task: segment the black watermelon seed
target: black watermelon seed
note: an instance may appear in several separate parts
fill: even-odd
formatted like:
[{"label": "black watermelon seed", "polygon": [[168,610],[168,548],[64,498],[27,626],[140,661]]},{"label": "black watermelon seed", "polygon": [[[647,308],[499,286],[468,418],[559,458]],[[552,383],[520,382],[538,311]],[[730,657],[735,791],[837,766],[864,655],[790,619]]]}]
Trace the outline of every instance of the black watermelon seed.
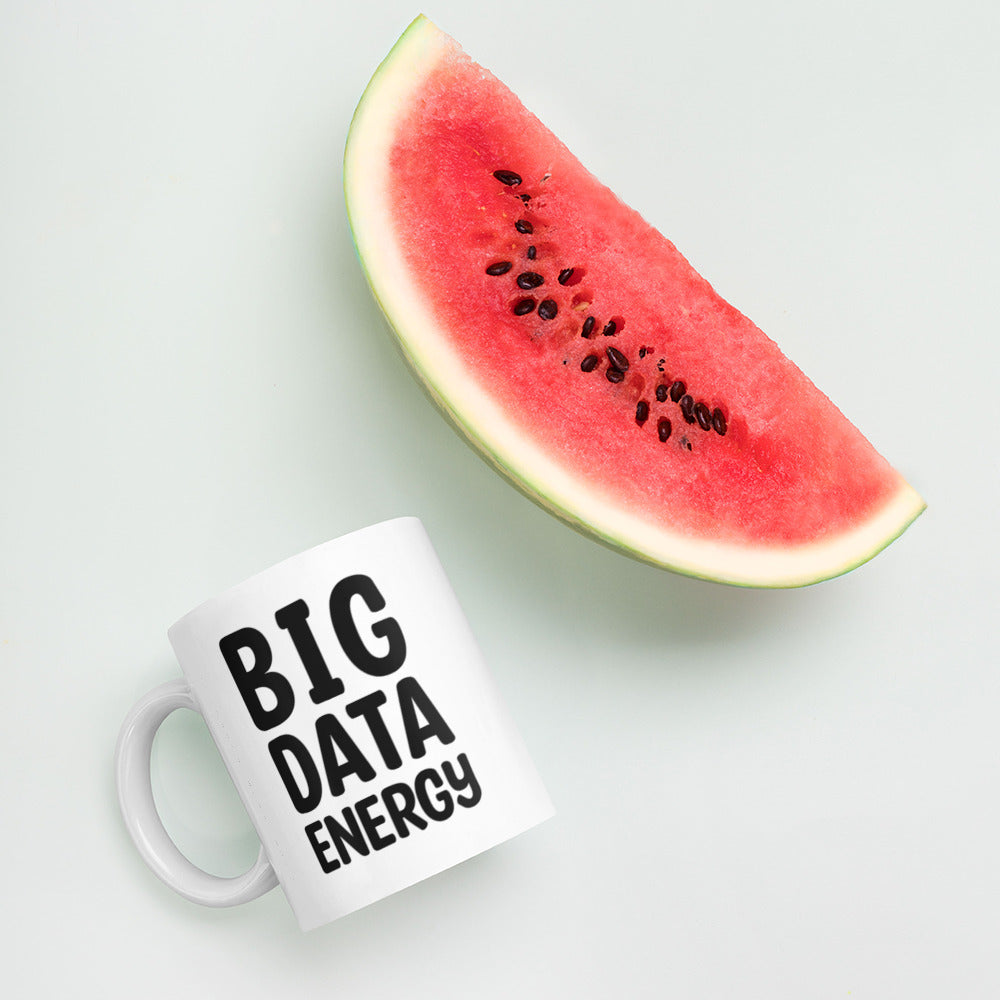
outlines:
[{"label": "black watermelon seed", "polygon": [[712,424],[717,433],[723,436],[726,434],[727,428],[726,418],[720,409],[716,408],[712,415]]},{"label": "black watermelon seed", "polygon": [[610,320],[604,328],[602,332],[604,336],[613,336],[617,329],[616,323]]},{"label": "black watermelon seed", "polygon": [[694,405],[694,414],[700,427],[704,430],[710,430],[712,426],[712,418],[711,413],[708,408],[704,403],[699,401]]},{"label": "black watermelon seed", "polygon": [[587,372],[592,372],[597,366],[599,362],[599,357],[595,354],[590,354],[583,359],[580,366],[582,371]]},{"label": "black watermelon seed", "polygon": [[530,245],[527,249],[526,255],[529,260],[535,260],[537,252],[535,245]]},{"label": "black watermelon seed", "polygon": [[524,203],[528,203],[531,199],[531,195],[523,193],[518,196]]},{"label": "black watermelon seed", "polygon": [[511,270],[512,266],[512,262],[508,261],[502,261],[489,265],[486,269],[486,275],[499,276],[504,274]]},{"label": "black watermelon seed", "polygon": [[522,234],[529,234],[533,233],[533,226],[528,220],[520,219],[515,222],[515,229]]},{"label": "black watermelon seed", "polygon": [[659,384],[656,388],[655,393],[656,400],[659,402],[666,402],[668,397],[668,391],[667,386],[663,384]]},{"label": "black watermelon seed", "polygon": [[557,279],[560,285],[565,285],[571,279],[574,273],[574,268],[567,268],[560,271]]},{"label": "black watermelon seed", "polygon": [[527,290],[537,287],[544,283],[544,279],[539,273],[527,271],[519,274],[516,280],[518,287]]},{"label": "black watermelon seed", "polygon": [[544,320],[549,320],[554,319],[558,311],[557,303],[553,299],[547,298],[542,301],[538,307],[538,315]]},{"label": "black watermelon seed", "polygon": [[516,186],[523,182],[520,175],[512,171],[501,169],[493,172],[493,176],[504,185],[509,186]]},{"label": "black watermelon seed", "polygon": [[677,380],[672,383],[669,390],[669,394],[672,401],[677,402],[686,393],[686,386],[683,381]]},{"label": "black watermelon seed", "polygon": [[694,401],[690,395],[683,395],[679,402],[680,408],[686,422],[690,424],[694,423],[696,418],[693,413]]},{"label": "black watermelon seed", "polygon": [[526,297],[517,301],[513,307],[514,314],[518,316],[523,316],[532,312],[536,305],[536,300],[532,297]]},{"label": "black watermelon seed", "polygon": [[643,346],[639,348],[638,355],[640,359],[644,359],[647,353],[647,348]]},{"label": "black watermelon seed", "polygon": [[611,365],[623,372],[629,368],[629,362],[626,356],[620,351],[613,347],[606,348],[606,354]]},{"label": "black watermelon seed", "polygon": [[610,383],[619,383],[623,381],[625,376],[624,372],[617,368],[613,367],[609,367],[606,371],[606,377]]},{"label": "black watermelon seed", "polygon": [[585,338],[589,338],[595,326],[595,320],[593,316],[589,316],[584,322],[581,332],[581,336]]},{"label": "black watermelon seed", "polygon": [[690,441],[685,437],[681,437],[680,442],[681,446],[688,451],[692,451],[692,446]]},{"label": "black watermelon seed", "polygon": [[649,415],[649,406],[647,402],[641,399],[637,404],[635,417],[637,425],[641,426],[645,423]]},{"label": "black watermelon seed", "polygon": [[661,442],[665,442],[669,439],[672,429],[670,420],[664,417],[659,419],[657,426],[658,437]]}]

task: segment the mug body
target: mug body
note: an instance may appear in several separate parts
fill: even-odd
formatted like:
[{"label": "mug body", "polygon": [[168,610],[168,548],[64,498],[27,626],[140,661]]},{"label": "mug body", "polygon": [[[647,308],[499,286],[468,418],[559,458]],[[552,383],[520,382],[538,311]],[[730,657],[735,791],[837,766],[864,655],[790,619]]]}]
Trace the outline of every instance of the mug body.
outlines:
[{"label": "mug body", "polygon": [[167,633],[188,683],[302,929],[310,929],[357,909],[490,848],[553,815],[552,805],[502,701],[422,524],[415,518],[400,518],[359,530],[289,559],[206,602],[177,622]]}]

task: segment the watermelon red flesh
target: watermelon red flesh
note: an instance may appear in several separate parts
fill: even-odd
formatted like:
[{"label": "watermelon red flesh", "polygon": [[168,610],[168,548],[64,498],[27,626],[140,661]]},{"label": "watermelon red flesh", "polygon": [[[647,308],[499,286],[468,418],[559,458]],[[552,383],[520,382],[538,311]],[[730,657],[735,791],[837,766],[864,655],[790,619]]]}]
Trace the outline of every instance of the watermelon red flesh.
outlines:
[{"label": "watermelon red flesh", "polygon": [[[864,437],[752,322],[719,297],[673,245],[595,179],[509,90],[424,19],[417,19],[375,77],[356,115],[346,160],[345,181],[352,224],[369,280],[420,377],[469,438],[527,492],[574,523],[642,557],[687,572],[739,583],[788,586],[840,573],[875,553],[919,513],[923,503]],[[687,422],[676,401],[657,399],[656,388],[679,380],[694,399],[724,417],[725,434]],[[513,305],[527,296],[556,303],[555,318],[514,314]],[[623,381],[607,379],[609,346],[629,360]],[[542,286],[524,291],[514,280],[525,271],[543,276]],[[500,261],[512,262],[509,273],[491,277],[485,269]],[[595,371],[581,371],[581,361],[593,353],[600,359]],[[495,171],[514,171],[521,183],[504,184]],[[665,443],[657,432],[664,417],[672,429]],[[595,318],[592,337],[580,336],[587,317]],[[648,406],[648,418],[637,422],[638,403]],[[571,267],[574,274],[564,286],[557,277]],[[615,335],[601,334],[614,319]]]}]

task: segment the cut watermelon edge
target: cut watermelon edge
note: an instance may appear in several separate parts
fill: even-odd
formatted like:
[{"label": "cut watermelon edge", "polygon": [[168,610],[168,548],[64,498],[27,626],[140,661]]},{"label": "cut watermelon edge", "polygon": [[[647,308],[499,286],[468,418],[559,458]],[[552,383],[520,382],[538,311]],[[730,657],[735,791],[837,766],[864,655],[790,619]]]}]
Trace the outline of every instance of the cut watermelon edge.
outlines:
[{"label": "cut watermelon edge", "polygon": [[784,588],[804,586],[840,575],[869,560],[902,533],[927,506],[919,494],[900,477],[898,490],[866,521],[836,536],[793,546],[735,544],[688,535],[652,524],[621,509],[530,441],[489,395],[478,388],[456,350],[448,343],[407,266],[389,209],[389,155],[398,123],[410,107],[408,98],[456,44],[422,14],[411,23],[373,75],[352,118],[344,157],[344,190],[349,222],[362,270],[399,346],[424,390],[459,433],[522,493],[582,533],[635,558],[686,575],[739,586]]}]

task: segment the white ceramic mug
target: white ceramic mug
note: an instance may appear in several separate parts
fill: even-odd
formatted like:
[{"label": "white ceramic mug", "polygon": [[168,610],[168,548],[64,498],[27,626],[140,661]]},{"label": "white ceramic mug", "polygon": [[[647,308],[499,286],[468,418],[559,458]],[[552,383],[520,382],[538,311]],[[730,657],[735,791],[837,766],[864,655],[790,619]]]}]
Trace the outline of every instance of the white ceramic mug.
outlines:
[{"label": "white ceramic mug", "polygon": [[[119,799],[126,825],[143,858],[164,882],[188,899],[211,906],[228,906],[254,899],[280,882],[303,930],[311,929],[395,892],[504,841],[553,815],[552,805],[490,677],[476,643],[420,521],[402,517],[357,531],[286,560],[194,609],[168,631],[185,679],[163,684],[138,702],[124,722],[115,754]],[[257,862],[242,877],[222,878],[197,869],[173,844],[156,811],[150,783],[150,751],[157,728],[172,711],[183,706],[202,713],[262,843]]]}]

